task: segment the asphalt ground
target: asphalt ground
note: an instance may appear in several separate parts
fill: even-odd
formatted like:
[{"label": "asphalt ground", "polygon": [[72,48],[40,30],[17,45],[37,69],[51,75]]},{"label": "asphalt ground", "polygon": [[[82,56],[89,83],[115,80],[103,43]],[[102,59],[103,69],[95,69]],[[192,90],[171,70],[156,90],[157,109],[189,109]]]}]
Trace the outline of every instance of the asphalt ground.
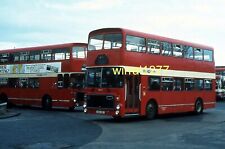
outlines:
[{"label": "asphalt ground", "polygon": [[205,110],[203,114],[199,115],[195,115],[191,113],[173,114],[160,116],[154,120],[146,120],[140,117],[133,117],[125,118],[119,121],[115,121],[111,117],[95,115],[89,115],[79,111],[72,112],[61,110],[44,111],[44,110],[36,108],[13,107],[10,111],[20,113],[20,115],[18,116],[5,119],[0,119],[0,149],[72,149],[76,148],[85,149],[99,149],[114,148],[118,149],[127,148],[131,149],[142,148],[153,148],[162,149],[166,148],[177,149],[181,148],[186,149],[194,148],[199,149],[224,148],[225,144],[225,102],[218,102],[216,109]]}]

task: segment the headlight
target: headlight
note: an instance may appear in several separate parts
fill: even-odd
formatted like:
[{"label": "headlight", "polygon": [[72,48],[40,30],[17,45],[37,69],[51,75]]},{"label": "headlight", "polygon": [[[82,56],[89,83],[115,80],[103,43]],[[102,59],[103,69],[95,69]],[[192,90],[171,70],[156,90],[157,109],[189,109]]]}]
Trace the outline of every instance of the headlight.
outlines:
[{"label": "headlight", "polygon": [[83,108],[86,108],[87,107],[87,103],[85,102],[84,101]]},{"label": "headlight", "polygon": [[117,116],[119,113],[118,109],[115,113]]},{"label": "headlight", "polygon": [[84,113],[88,112],[87,111],[86,107],[84,110]]},{"label": "headlight", "polygon": [[118,111],[120,109],[120,105],[117,105],[116,108]]}]

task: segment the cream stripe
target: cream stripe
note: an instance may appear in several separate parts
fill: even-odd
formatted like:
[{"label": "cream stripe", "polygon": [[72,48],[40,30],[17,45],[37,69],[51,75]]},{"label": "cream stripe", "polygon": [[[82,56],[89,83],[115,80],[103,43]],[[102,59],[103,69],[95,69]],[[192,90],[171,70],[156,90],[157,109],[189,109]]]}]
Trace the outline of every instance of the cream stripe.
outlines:
[{"label": "cream stripe", "polygon": [[[182,106],[194,106],[194,103],[189,103],[191,104],[178,104],[164,105],[159,105],[160,109],[162,107],[169,107]],[[217,103],[215,102],[204,102],[204,105],[213,104]]]},{"label": "cream stripe", "polygon": [[27,100],[40,101],[42,99],[38,99],[26,98],[10,98],[8,99],[17,100]]},{"label": "cream stripe", "polygon": [[182,106],[193,106],[195,104],[193,103],[189,104],[178,104],[164,105],[159,105],[159,107],[169,107]]},{"label": "cream stripe", "polygon": [[[127,72],[127,74],[137,73],[139,72],[142,75],[159,76],[172,77],[176,77],[193,78],[197,78],[210,79],[214,79],[216,78],[216,74],[214,73],[201,72],[193,71],[187,71],[177,70],[173,70],[167,69],[169,70],[161,69],[151,69],[142,67],[126,66],[122,66],[118,65],[118,66],[113,65],[111,66],[103,66],[106,67],[121,67],[125,69],[125,72]],[[103,67],[101,66],[95,66],[91,67],[86,67],[88,68],[92,68]]]}]

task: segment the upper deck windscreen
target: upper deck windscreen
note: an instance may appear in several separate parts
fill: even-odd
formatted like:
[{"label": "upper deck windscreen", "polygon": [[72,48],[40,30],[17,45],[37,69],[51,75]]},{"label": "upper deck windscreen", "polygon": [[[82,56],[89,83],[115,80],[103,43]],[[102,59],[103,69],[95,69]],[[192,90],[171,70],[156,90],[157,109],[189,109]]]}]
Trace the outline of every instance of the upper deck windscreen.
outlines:
[{"label": "upper deck windscreen", "polygon": [[89,39],[88,50],[90,51],[94,50],[111,49],[118,49],[122,47],[122,34],[118,33],[115,33],[111,34],[100,34],[92,36]]}]

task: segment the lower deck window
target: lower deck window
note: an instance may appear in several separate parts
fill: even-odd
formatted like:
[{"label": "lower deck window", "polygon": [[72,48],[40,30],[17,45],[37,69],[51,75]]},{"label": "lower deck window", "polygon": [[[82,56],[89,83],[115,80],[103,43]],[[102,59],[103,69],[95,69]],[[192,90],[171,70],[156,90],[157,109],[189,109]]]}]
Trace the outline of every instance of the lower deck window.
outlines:
[{"label": "lower deck window", "polygon": [[149,90],[160,90],[160,77],[149,77]]},{"label": "lower deck window", "polygon": [[163,76],[162,81],[162,87],[161,85],[162,90],[169,91],[173,90],[173,78],[168,78],[170,77],[166,78],[167,77],[164,78]]}]

